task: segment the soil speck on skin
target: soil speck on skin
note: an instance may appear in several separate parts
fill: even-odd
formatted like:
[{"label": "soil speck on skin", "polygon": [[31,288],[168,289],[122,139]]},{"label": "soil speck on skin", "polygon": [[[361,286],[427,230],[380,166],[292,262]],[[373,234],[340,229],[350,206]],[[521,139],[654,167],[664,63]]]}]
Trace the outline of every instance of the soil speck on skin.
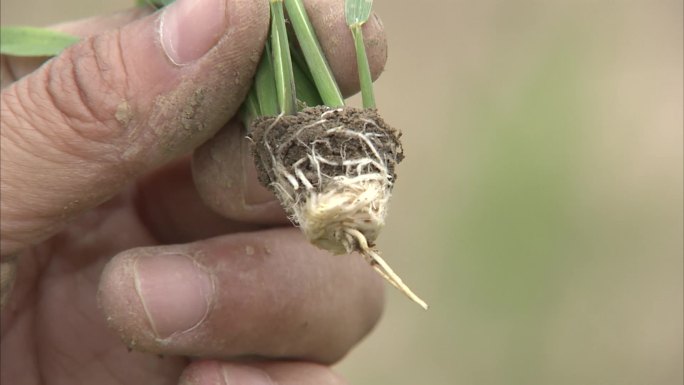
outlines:
[{"label": "soil speck on skin", "polygon": [[65,218],[69,217],[72,214],[78,210],[81,205],[81,201],[77,199],[68,202],[68,204],[63,207],[62,217]]},{"label": "soil speck on skin", "polygon": [[136,349],[137,344],[137,340],[133,339],[132,338],[127,346],[127,347],[129,350],[129,352]]},{"label": "soil speck on skin", "polygon": [[260,59],[262,54],[261,50],[253,50],[250,55],[249,58],[249,59],[252,63],[256,64],[258,63]]},{"label": "soil speck on skin", "polygon": [[198,88],[192,95],[187,102],[183,108],[182,113],[181,122],[184,129],[189,130],[193,130],[201,131],[204,127],[204,123],[196,119],[195,119],[197,110],[204,100],[204,98],[206,91],[204,88]]},{"label": "soil speck on skin", "polygon": [[[163,154],[177,153],[183,148],[194,141],[196,137],[201,136],[207,127],[206,102],[206,96],[209,91],[206,87],[195,87],[190,83],[184,83],[176,90],[168,94],[158,96],[155,100],[155,104],[147,124],[156,143]],[[136,147],[131,149],[131,153],[136,154],[145,149]]]},{"label": "soil speck on skin", "polygon": [[133,118],[133,113],[130,104],[125,100],[120,103],[117,106],[115,114],[115,118],[121,125],[125,127],[129,125],[129,124]]}]

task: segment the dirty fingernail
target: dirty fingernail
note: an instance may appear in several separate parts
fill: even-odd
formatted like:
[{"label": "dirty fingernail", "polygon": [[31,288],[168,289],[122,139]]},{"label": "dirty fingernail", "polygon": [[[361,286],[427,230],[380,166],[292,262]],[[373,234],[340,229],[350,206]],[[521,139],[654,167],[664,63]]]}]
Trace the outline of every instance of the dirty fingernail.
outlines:
[{"label": "dirty fingernail", "polygon": [[273,193],[271,192],[259,182],[257,170],[255,166],[248,140],[241,139],[241,155],[243,167],[243,187],[244,201],[247,206],[253,206],[273,201],[276,199]]},{"label": "dirty fingernail", "polygon": [[160,254],[140,257],[135,264],[136,289],[153,330],[159,338],[167,338],[173,335],[190,330],[197,326],[206,318],[213,300],[214,286],[210,275],[188,256],[180,254]]},{"label": "dirty fingernail", "polygon": [[225,364],[223,368],[224,385],[232,385],[236,384],[245,385],[275,385],[275,384],[267,373],[257,368],[243,365]]},{"label": "dirty fingernail", "polygon": [[160,28],[161,38],[161,44],[166,54],[172,62],[178,65],[187,64],[200,58],[216,44],[225,31],[227,24],[226,0],[178,0],[165,8],[161,16]]}]

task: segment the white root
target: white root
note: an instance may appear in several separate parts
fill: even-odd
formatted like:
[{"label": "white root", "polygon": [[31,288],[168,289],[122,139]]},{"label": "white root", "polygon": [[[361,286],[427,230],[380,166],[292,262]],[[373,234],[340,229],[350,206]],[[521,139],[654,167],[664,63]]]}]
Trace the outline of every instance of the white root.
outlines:
[{"label": "white root", "polygon": [[358,230],[351,229],[346,231],[357,240],[361,253],[378,273],[386,280],[396,288],[402,292],[410,299],[426,310],[428,309],[428,304],[424,301],[413,292],[393,270],[380,256],[378,253],[369,247],[365,238]]}]

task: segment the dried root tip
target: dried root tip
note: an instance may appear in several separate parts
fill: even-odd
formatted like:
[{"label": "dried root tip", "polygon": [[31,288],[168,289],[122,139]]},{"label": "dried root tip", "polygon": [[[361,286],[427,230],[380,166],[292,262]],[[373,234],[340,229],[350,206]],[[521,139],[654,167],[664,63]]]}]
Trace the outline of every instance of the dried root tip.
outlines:
[{"label": "dried root tip", "polygon": [[365,238],[360,232],[353,230],[349,230],[350,235],[354,236],[358,243],[359,251],[366,259],[373,268],[386,280],[396,288],[406,295],[410,299],[426,310],[428,309],[427,303],[415,294],[402,280],[385,261],[381,258],[379,254],[369,247]]},{"label": "dried root tip", "polygon": [[413,292],[391,268],[378,254],[371,249],[362,252],[363,255],[371,258],[371,264],[375,270],[397,289],[404,293],[407,297],[426,310],[428,309],[428,304]]}]

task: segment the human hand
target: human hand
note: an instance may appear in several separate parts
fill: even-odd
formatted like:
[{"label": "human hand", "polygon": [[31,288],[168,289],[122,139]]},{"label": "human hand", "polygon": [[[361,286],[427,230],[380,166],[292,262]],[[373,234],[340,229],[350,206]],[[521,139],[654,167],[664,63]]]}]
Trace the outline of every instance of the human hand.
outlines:
[{"label": "human hand", "polygon": [[[268,29],[268,3],[227,0],[181,0],[158,13],[143,9],[56,26],[86,39],[45,63],[37,59],[2,58],[1,133],[1,209],[2,299],[0,383],[17,384],[210,384],[339,384],[344,382],[326,366],[338,360],[374,326],[382,310],[382,283],[360,256],[332,256],[309,245],[295,228],[274,226],[288,223],[271,194],[258,185],[240,125],[232,118],[248,90]],[[358,91],[352,45],[344,21],[342,1],[312,0],[306,5],[344,94]],[[381,25],[375,18],[366,28],[372,69],[376,77],[384,66],[386,47]],[[7,283],[13,281],[11,295]]]}]

